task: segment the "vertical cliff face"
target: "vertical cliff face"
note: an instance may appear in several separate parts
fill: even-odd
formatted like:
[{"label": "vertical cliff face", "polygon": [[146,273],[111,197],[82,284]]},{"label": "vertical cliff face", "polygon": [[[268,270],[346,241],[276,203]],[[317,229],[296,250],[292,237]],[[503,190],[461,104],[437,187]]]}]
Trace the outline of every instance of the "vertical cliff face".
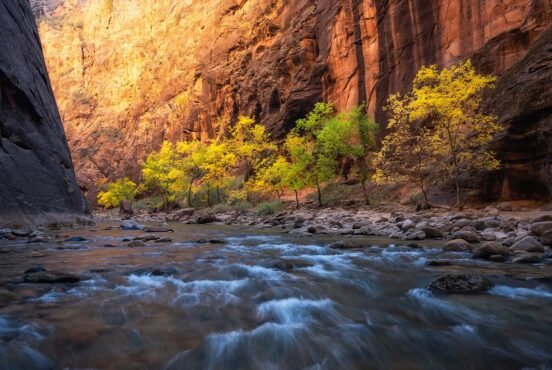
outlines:
[{"label": "vertical cliff face", "polygon": [[86,204],[76,181],[71,160],[61,122],[49,80],[44,61],[34,18],[27,0],[0,0],[0,78],[0,172],[0,224],[10,224],[46,221],[48,216],[56,217],[71,213],[77,214],[86,212]]},{"label": "vertical cliff face", "polygon": [[252,116],[267,126],[274,136],[280,137],[319,100],[331,101],[340,111],[365,102],[370,113],[381,123],[387,121],[382,109],[389,94],[406,90],[419,67],[430,64],[448,66],[470,56],[480,71],[500,75],[524,57],[552,17],[552,0],[315,0],[284,1],[280,0],[138,0],[131,2],[119,0],[69,0],[42,18],[40,29],[47,60],[81,183],[92,190],[99,178],[127,175],[138,177],[140,161],[164,140],[214,137],[222,133],[242,114]]}]

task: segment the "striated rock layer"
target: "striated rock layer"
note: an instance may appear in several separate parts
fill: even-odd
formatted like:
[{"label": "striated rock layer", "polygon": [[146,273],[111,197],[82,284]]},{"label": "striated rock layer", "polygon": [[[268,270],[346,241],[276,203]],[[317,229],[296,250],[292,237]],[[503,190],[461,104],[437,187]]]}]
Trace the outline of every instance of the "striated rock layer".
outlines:
[{"label": "striated rock layer", "polygon": [[[406,90],[417,70],[423,65],[434,64],[448,66],[470,56],[480,71],[500,75],[522,59],[552,19],[552,0],[254,0],[136,0],[131,2],[120,0],[69,0],[42,18],[40,30],[49,67],[80,182],[93,190],[98,180],[124,175],[138,177],[140,161],[163,141],[196,138],[208,139],[222,133],[241,114],[253,116],[267,126],[275,137],[280,137],[319,100],[332,101],[340,111],[365,101],[370,113],[382,124],[387,120],[382,108],[389,94]],[[527,195],[514,188],[498,192],[514,198]],[[504,183],[507,188],[521,172],[511,172],[511,179]],[[511,169],[510,157],[502,152],[506,168]],[[36,0],[44,10],[45,0]],[[524,165],[531,161],[530,154],[525,160]],[[497,181],[507,178],[503,172]]]},{"label": "striated rock layer", "polygon": [[0,225],[21,224],[32,222],[42,222],[87,212],[87,207],[81,191],[77,185],[62,125],[48,77],[34,18],[27,0],[0,0],[0,7],[0,170]]}]

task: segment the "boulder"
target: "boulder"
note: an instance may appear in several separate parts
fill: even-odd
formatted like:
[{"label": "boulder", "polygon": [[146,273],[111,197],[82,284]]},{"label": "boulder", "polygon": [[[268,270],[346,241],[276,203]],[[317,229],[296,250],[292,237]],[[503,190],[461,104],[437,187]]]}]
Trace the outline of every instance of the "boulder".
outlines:
[{"label": "boulder", "polygon": [[317,228],[316,227],[311,225],[307,227],[306,231],[311,234],[315,234],[317,232]]},{"label": "boulder", "polygon": [[77,283],[82,279],[79,276],[71,274],[60,272],[37,271],[29,273],[24,275],[24,281],[27,283]]},{"label": "boulder", "polygon": [[530,230],[533,234],[537,236],[541,236],[542,235],[548,231],[552,230],[552,221],[542,221],[544,222],[539,222],[531,224],[530,226]]},{"label": "boulder", "polygon": [[148,241],[152,241],[160,239],[160,237],[154,234],[144,234],[139,236],[138,236],[133,239],[135,240]]},{"label": "boulder", "polygon": [[145,225],[140,224],[137,222],[133,220],[125,220],[121,222],[120,228],[124,230],[143,230],[145,227]]},{"label": "boulder", "polygon": [[476,243],[480,242],[480,238],[479,237],[476,233],[470,231],[462,230],[461,230],[456,232],[452,234],[452,239],[462,239],[468,242],[472,243]]},{"label": "boulder", "polygon": [[511,251],[516,251],[535,252],[542,253],[544,252],[544,248],[542,244],[535,238],[531,236],[529,236],[522,239],[517,242],[512,246],[510,248]]},{"label": "boulder", "polygon": [[444,249],[446,251],[465,252],[473,250],[471,244],[466,241],[462,239],[455,239],[446,243]]},{"label": "boulder", "polygon": [[359,245],[351,241],[340,241],[332,244],[329,247],[333,249],[355,249],[360,247]]},{"label": "boulder", "polygon": [[122,217],[131,217],[134,213],[131,202],[127,200],[123,200],[120,205],[119,211],[119,215]]},{"label": "boulder", "polygon": [[544,215],[542,215],[531,219],[530,224],[533,224],[543,222],[552,221],[552,215],[548,214]]},{"label": "boulder", "polygon": [[542,244],[543,244],[547,246],[552,246],[552,230],[549,230],[547,231],[541,235],[541,239],[540,237]]},{"label": "boulder", "polygon": [[486,291],[493,287],[493,283],[482,276],[470,274],[448,274],[438,278],[430,283],[428,287],[432,291],[450,294],[458,294],[477,293]]},{"label": "boulder", "polygon": [[411,229],[415,228],[415,224],[412,220],[408,219],[403,221],[402,221],[399,226],[401,230],[406,231],[410,230]]},{"label": "boulder", "polygon": [[405,237],[406,240],[424,240],[426,237],[426,235],[424,231],[422,230],[417,230],[413,229],[408,232],[407,233]]},{"label": "boulder", "polygon": [[508,247],[496,242],[488,242],[474,250],[474,258],[479,259],[483,259],[488,260],[491,256],[496,255],[505,256],[503,257],[509,256],[510,252]]},{"label": "boulder", "polygon": [[27,229],[15,229],[11,231],[11,235],[12,234],[18,237],[25,237],[29,236],[32,232],[31,230]]}]

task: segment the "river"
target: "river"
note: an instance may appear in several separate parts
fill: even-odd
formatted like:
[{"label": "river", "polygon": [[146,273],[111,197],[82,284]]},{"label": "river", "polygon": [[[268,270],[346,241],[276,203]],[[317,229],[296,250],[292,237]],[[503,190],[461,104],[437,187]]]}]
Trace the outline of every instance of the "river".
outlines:
[{"label": "river", "polygon": [[[53,232],[63,235],[45,244],[29,244],[22,241],[0,240],[0,369],[394,369],[497,369],[552,368],[552,265],[523,266],[471,260],[471,254],[442,251],[434,244],[422,249],[402,246],[400,242],[365,238],[363,249],[337,250],[328,247],[336,238],[317,236],[307,239],[297,239],[276,230],[260,230],[226,226],[170,225],[176,232],[160,235],[171,237],[172,243],[148,243],[143,247],[128,248],[123,241],[143,232],[118,230],[113,223]],[[425,288],[431,280],[444,273],[458,271],[476,272],[487,275],[495,285],[488,293],[474,295],[435,295]],[[22,281],[23,271],[37,265],[52,271],[72,272],[83,276],[82,282],[70,284],[30,284]],[[437,259],[451,260],[450,266],[429,267],[426,262]],[[223,244],[196,242],[212,238],[225,239]],[[80,242],[60,241],[77,235],[88,239]]]}]

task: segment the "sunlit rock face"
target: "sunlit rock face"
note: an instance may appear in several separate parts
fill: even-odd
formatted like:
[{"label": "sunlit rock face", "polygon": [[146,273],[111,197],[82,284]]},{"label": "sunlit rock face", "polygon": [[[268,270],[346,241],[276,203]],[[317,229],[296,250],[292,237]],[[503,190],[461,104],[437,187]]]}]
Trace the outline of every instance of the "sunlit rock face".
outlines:
[{"label": "sunlit rock face", "polygon": [[0,183],[0,225],[6,225],[48,222],[63,218],[68,220],[71,215],[79,215],[86,212],[87,208],[82,193],[77,184],[62,125],[48,77],[35,22],[27,0],[0,0]]},{"label": "sunlit rock face", "polygon": [[92,190],[99,179],[127,175],[138,177],[140,162],[165,139],[174,140],[197,138],[208,139],[220,134],[242,114],[253,116],[267,126],[275,137],[280,137],[319,100],[331,101],[340,111],[366,101],[369,112],[379,121],[386,123],[382,108],[389,94],[406,90],[417,70],[427,64],[451,65],[464,57],[471,57],[482,72],[500,75],[523,57],[552,18],[552,0],[324,0],[155,0],[67,0],[62,6],[48,8],[39,25],[49,69],[81,184]]}]

